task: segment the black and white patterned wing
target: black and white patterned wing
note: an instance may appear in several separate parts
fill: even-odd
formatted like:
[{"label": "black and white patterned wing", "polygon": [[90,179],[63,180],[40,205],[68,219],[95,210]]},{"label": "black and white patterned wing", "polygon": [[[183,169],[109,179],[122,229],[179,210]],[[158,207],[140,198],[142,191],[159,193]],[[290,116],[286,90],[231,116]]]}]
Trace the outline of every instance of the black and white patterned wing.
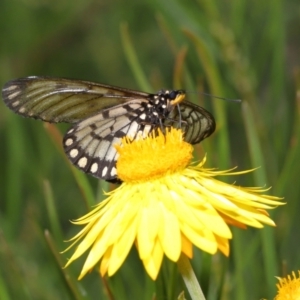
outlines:
[{"label": "black and white patterned wing", "polygon": [[210,113],[203,108],[190,102],[185,100],[179,104],[180,113],[178,110],[178,106],[174,108],[171,112],[169,116],[164,123],[165,126],[171,126],[182,129],[184,133],[184,137],[185,141],[192,144],[196,144],[200,142],[204,139],[211,135],[214,131],[216,126],[214,118]]},{"label": "black and white patterned wing", "polygon": [[121,137],[128,136],[134,138],[139,134],[145,137],[155,127],[148,124],[143,125],[140,118],[146,109],[147,101],[139,99],[101,111],[101,112],[78,123],[69,130],[64,137],[63,144],[65,152],[73,164],[85,172],[102,179],[107,180],[113,180],[117,178],[116,169],[116,162],[118,158],[118,154],[114,146],[116,144],[120,144]]},{"label": "black and white patterned wing", "polygon": [[43,120],[44,121],[57,123],[60,122],[75,123],[95,114],[101,110],[110,107],[138,98],[146,98],[149,94],[126,89],[87,81],[58,78],[41,77],[31,76],[10,81],[6,83],[2,90],[2,94],[5,104],[16,113],[25,116]]}]

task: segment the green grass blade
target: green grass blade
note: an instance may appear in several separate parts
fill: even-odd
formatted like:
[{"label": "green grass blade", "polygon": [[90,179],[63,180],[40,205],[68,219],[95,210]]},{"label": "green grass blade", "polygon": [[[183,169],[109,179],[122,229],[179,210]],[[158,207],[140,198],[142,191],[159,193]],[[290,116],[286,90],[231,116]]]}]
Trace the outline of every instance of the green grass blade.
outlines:
[{"label": "green grass blade", "polygon": [[132,42],[130,36],[128,28],[128,24],[124,23],[122,23],[120,28],[122,41],[123,48],[128,62],[136,80],[141,89],[145,91],[151,91],[152,89],[144,73],[135,50]]}]

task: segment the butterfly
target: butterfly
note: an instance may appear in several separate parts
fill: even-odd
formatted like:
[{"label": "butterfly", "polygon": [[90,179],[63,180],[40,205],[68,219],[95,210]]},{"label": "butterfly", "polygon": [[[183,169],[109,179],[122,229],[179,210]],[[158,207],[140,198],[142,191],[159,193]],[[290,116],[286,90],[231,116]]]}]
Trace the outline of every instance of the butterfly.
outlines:
[{"label": "butterfly", "polygon": [[185,100],[185,90],[163,90],[153,94],[87,81],[45,77],[30,76],[25,78],[16,79],[8,82],[3,87],[2,94],[5,104],[16,113],[20,115],[55,123],[64,122],[74,124],[63,137],[63,146],[66,154],[72,163],[81,170],[98,178],[113,182],[117,177],[116,162],[119,157],[114,145],[119,143],[124,136],[128,136],[134,139],[138,136],[146,137],[149,133],[159,128],[163,130],[170,126],[182,129],[185,141],[195,145],[213,133],[215,129],[215,121],[212,115],[203,108]]}]

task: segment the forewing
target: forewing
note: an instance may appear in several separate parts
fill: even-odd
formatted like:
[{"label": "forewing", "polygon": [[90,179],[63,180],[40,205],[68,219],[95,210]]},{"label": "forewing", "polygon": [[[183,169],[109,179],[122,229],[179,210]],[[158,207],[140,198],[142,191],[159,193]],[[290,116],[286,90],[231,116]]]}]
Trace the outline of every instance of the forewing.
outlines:
[{"label": "forewing", "polygon": [[184,133],[184,137],[185,141],[192,144],[196,144],[200,142],[209,136],[214,132],[215,128],[215,121],[213,116],[207,111],[203,108],[188,101],[183,101],[179,106],[180,112],[179,114],[178,107],[176,105],[163,125],[170,126],[182,129]]},{"label": "forewing", "polygon": [[67,132],[63,141],[64,148],[67,155],[73,164],[86,173],[105,180],[112,180],[116,179],[116,162],[118,158],[118,154],[114,146],[120,143],[122,137],[127,136],[134,138],[139,134],[145,137],[154,128],[150,125],[142,125],[139,118],[142,115],[145,109],[141,104],[142,100],[136,100],[104,110],[99,113],[80,122]]},{"label": "forewing", "polygon": [[146,98],[149,94],[136,91],[105,85],[92,82],[59,78],[37,77],[30,77],[18,79],[6,83],[2,91],[4,101],[8,107],[18,114],[25,116],[39,119],[50,122],[65,122],[74,123],[84,119],[97,113],[101,110],[138,98]]}]

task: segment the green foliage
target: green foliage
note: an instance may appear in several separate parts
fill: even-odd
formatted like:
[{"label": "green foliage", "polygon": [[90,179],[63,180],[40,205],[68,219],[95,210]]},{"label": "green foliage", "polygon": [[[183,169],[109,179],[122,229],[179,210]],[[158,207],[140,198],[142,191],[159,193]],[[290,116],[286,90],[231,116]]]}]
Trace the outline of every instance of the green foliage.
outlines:
[{"label": "green foliage", "polygon": [[[298,213],[300,209],[299,161],[300,145],[299,90],[300,86],[299,57],[300,5],[298,0],[234,1],[203,0],[173,1],[95,1],[89,0],[69,1],[7,0],[2,2],[0,24],[2,40],[0,51],[0,85],[13,78],[35,75],[77,78],[154,92],[164,87],[186,89],[190,99],[203,106],[214,114],[217,124],[216,133],[197,147],[198,156],[207,151],[210,166],[222,169],[238,166],[239,170],[261,167],[251,174],[235,178],[238,184],[252,186],[272,186],[271,194],[284,197],[287,205],[271,213],[277,225],[277,228],[251,229],[234,229],[229,260],[218,254],[212,257],[195,249],[192,265],[208,300],[274,298],[275,292],[276,276],[283,276],[291,271],[300,269]],[[54,126],[45,126],[40,122],[13,115],[1,101],[0,118],[0,252],[0,299],[176,299],[185,287],[175,265],[165,259],[160,276],[155,283],[147,277],[134,248],[116,276],[101,278],[96,270],[79,282],[77,280],[84,258],[63,270],[70,252],[59,254],[69,245],[64,242],[80,230],[68,221],[86,214],[93,204],[104,198],[102,191],[112,187],[88,177],[71,167],[62,153],[59,133]],[[214,95],[242,100],[242,105],[206,97],[197,91],[209,92]],[[59,124],[59,131],[63,134],[67,127]]]}]

